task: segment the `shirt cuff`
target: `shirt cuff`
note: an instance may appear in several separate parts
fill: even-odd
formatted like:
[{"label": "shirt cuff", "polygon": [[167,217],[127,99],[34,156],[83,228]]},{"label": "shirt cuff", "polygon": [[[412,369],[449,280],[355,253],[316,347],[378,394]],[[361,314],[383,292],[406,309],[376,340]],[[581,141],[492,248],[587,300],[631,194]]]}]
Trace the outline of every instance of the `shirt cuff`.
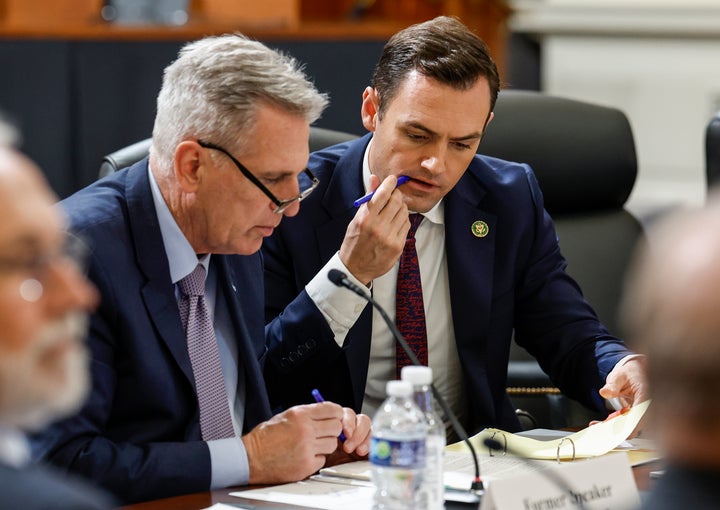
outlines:
[{"label": "shirt cuff", "polygon": [[624,365],[629,361],[633,360],[634,359],[644,359],[646,355],[640,354],[630,354],[622,358],[618,361],[613,369]]},{"label": "shirt cuff", "polygon": [[367,305],[367,301],[347,289],[337,286],[330,281],[327,276],[329,270],[336,269],[346,274],[348,279],[360,287],[365,286],[351,274],[339,258],[339,253],[336,253],[310,282],[306,285],[305,289],[309,296],[316,305],[327,321],[334,334],[337,344],[342,347],[348,331],[355,323],[364,309]]},{"label": "shirt cuff", "polygon": [[247,485],[249,481],[249,464],[245,447],[240,437],[230,438],[208,441],[207,442],[210,451],[211,469],[211,490],[241,485]]}]

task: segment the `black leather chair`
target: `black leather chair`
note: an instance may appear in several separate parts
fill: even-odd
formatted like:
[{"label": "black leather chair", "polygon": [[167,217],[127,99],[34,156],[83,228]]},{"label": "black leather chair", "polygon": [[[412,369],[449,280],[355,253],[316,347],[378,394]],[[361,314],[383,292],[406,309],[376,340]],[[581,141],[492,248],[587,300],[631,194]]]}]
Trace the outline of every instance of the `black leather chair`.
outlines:
[{"label": "black leather chair", "polygon": [[712,186],[720,183],[720,110],[712,118],[708,124],[706,130],[706,138],[705,142],[706,154],[706,173],[708,188]]},{"label": "black leather chair", "polygon": [[[98,174],[98,178],[102,178],[118,170],[126,167],[142,159],[148,155],[151,143],[151,139],[147,138],[118,150],[105,156],[102,160]],[[349,133],[312,126],[310,129],[310,137],[309,144],[311,152],[339,143],[350,140],[358,136]]]},{"label": "black leather chair", "polygon": [[[482,154],[530,164],[537,177],[545,199],[545,205],[555,222],[562,251],[568,261],[568,272],[578,281],[587,299],[612,333],[619,334],[616,314],[626,268],[635,244],[644,235],[640,222],[623,207],[632,190],[637,174],[636,156],[633,136],[627,117],[619,110],[564,98],[554,97],[535,92],[506,90],[501,92],[495,110],[495,119],[491,122],[478,150]],[[517,407],[530,411],[531,419],[525,422],[529,426],[556,428],[587,425],[587,420],[596,416],[578,404],[562,397],[534,359],[521,348],[514,346],[509,367],[508,391]]]}]

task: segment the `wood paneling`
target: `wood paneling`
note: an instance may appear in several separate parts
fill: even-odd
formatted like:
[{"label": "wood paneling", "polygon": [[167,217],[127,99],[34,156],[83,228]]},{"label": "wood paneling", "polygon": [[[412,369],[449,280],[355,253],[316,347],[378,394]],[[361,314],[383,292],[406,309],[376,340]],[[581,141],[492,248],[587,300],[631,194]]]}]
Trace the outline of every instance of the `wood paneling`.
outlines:
[{"label": "wood paneling", "polygon": [[66,23],[81,24],[90,23],[100,18],[100,12],[103,2],[102,0],[0,0],[0,22],[5,25],[22,26],[37,23],[51,23],[60,25]]}]

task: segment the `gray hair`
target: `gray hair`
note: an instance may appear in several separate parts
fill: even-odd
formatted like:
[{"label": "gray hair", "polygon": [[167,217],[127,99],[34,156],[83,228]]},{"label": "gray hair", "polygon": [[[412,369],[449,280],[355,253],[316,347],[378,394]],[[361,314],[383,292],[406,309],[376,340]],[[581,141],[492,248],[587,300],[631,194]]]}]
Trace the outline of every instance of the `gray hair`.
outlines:
[{"label": "gray hair", "polygon": [[306,117],[309,125],[318,119],[328,102],[327,96],[320,93],[308,79],[296,60],[240,34],[204,38],[186,45],[181,50],[177,59],[165,69],[162,87],[157,100],[157,113],[153,130],[153,145],[151,151],[154,155],[161,172],[167,172],[176,146],[186,139],[203,139],[226,147],[230,150],[242,152],[241,132],[253,129],[256,109],[260,101],[277,106],[285,111]]}]

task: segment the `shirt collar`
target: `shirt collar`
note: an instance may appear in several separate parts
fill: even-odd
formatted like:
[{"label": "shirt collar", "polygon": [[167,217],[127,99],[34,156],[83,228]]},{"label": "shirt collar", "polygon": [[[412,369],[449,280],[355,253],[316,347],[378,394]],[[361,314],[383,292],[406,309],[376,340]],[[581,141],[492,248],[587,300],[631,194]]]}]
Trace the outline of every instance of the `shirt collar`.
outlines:
[{"label": "shirt collar", "polygon": [[[444,225],[444,208],[443,199],[441,199],[432,209],[423,214],[427,220],[435,224]],[[372,138],[371,138],[364,152],[362,169],[363,173],[363,182],[364,192],[368,194],[369,188],[369,183],[371,172],[369,165],[369,154],[372,143]]]},{"label": "shirt collar", "polygon": [[210,256],[209,254],[199,259],[191,245],[177,224],[162,195],[149,165],[148,166],[148,173],[153,200],[167,258],[169,262],[169,267],[172,283],[176,283],[194,271],[198,263],[203,264],[207,274]]},{"label": "shirt collar", "polygon": [[12,467],[21,468],[29,463],[31,457],[30,448],[27,440],[21,432],[12,428],[0,426],[0,461]]}]

